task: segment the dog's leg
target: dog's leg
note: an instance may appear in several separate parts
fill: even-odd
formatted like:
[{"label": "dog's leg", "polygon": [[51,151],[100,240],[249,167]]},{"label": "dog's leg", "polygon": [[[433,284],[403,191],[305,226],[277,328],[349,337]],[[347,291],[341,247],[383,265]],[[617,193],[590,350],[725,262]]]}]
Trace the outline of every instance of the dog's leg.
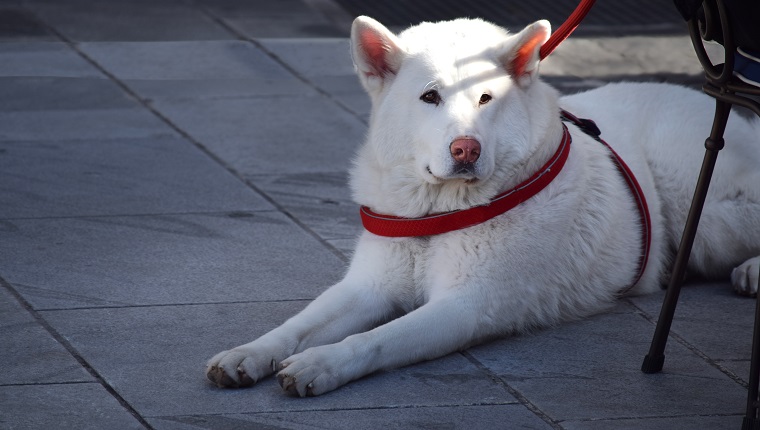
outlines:
[{"label": "dog's leg", "polygon": [[239,387],[251,385],[274,372],[277,363],[295,352],[312,346],[339,341],[349,335],[359,331],[368,329],[381,318],[383,313],[388,312],[378,305],[379,300],[368,297],[360,286],[344,281],[330,288],[311,303],[302,311],[277,328],[249,343],[218,354],[209,361],[207,369],[207,378],[221,387]]},{"label": "dog's leg", "polygon": [[288,358],[281,363],[281,370],[277,376],[282,388],[292,394],[302,396],[322,394],[377,370],[397,367],[446,355],[496,333],[496,329],[490,318],[482,314],[484,307],[472,294],[448,294],[431,301],[419,308],[401,317],[368,332],[356,334],[348,337],[340,343],[314,347]]},{"label": "dog's leg", "polygon": [[326,290],[303,310],[280,326],[250,343],[219,353],[208,362],[206,373],[209,380],[221,387],[241,387],[251,385],[274,372],[277,364],[286,357],[314,346],[337,342],[352,334],[369,329],[388,320],[404,310],[413,309],[413,303],[407,303],[406,297],[414,295],[402,294],[408,286],[398,284],[398,280],[408,280],[412,278],[404,269],[412,264],[398,250],[402,245],[365,238],[359,245],[347,275],[342,281]]},{"label": "dog's leg", "polygon": [[731,282],[736,292],[741,295],[754,296],[758,294],[758,282],[760,275],[760,257],[754,257],[749,259],[734,269],[731,274]]},{"label": "dog's leg", "polygon": [[[731,282],[734,289],[740,295],[754,296],[757,292],[760,267],[760,209],[760,203],[749,199],[743,200],[724,199],[711,203],[708,196],[690,258],[689,263],[690,269],[703,276],[718,278],[725,277],[726,273],[731,273]],[[753,191],[746,191],[746,195]],[[760,197],[755,195],[753,199]]]}]

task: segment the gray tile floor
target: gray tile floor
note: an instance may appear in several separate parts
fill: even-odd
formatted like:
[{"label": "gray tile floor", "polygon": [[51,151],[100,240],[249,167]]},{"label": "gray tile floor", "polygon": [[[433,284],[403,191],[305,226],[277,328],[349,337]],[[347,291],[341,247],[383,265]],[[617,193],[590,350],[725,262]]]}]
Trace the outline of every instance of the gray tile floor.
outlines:
[{"label": "gray tile floor", "polygon": [[[351,157],[366,131],[369,103],[353,75],[342,18],[323,14],[329,1],[0,0],[0,22],[14,22],[12,30],[0,31],[0,344],[5,370],[0,377],[0,428],[309,429],[399,428],[710,429],[739,428],[745,404],[754,301],[733,296],[726,282],[692,283],[682,294],[663,374],[645,375],[638,370],[652,334],[663,294],[623,300],[608,313],[532,334],[493,342],[436,360],[369,376],[325,396],[304,399],[288,398],[271,378],[245,390],[219,390],[203,379],[204,362],[217,351],[249,340],[281,323],[341,276],[361,226],[345,182]],[[698,64],[684,35],[581,36],[570,38],[542,68],[547,80],[567,93],[617,79],[662,80],[691,84],[700,82]]]}]

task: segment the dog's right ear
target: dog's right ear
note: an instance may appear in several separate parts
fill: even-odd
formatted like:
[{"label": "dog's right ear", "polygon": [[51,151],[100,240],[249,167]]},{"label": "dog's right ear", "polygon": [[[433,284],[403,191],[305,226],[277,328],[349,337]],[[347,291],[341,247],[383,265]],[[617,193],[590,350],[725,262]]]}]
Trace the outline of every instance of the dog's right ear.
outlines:
[{"label": "dog's right ear", "polygon": [[364,16],[359,16],[353,22],[351,33],[351,52],[356,71],[364,87],[370,94],[374,94],[380,90],[389,78],[395,76],[400,67],[403,54],[398,38],[385,27],[374,19]]},{"label": "dog's right ear", "polygon": [[540,58],[540,49],[543,44],[546,43],[551,33],[551,28],[549,22],[545,20],[540,20],[528,26],[518,34],[512,37],[506,53],[501,56],[500,60],[513,78],[520,86],[526,87],[534,81],[538,73]]}]

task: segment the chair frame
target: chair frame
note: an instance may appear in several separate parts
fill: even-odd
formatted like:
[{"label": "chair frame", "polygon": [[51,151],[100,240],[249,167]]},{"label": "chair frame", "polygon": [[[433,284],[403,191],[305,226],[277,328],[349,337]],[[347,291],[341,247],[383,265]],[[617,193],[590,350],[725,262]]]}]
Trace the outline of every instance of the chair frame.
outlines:
[{"label": "chair frame", "polygon": [[[688,21],[689,33],[698,58],[705,72],[706,83],[702,87],[703,91],[716,99],[716,108],[711,132],[705,143],[706,150],[692,201],[655,331],[649,351],[644,360],[641,371],[645,373],[656,373],[662,370],[664,362],[664,352],[695,236],[718,154],[725,144],[723,137],[732,105],[742,106],[760,116],[760,103],[743,94],[760,96],[760,88],[745,83],[734,76],[734,56],[736,49],[727,11],[723,0],[705,0],[703,3],[705,15],[705,25],[701,26],[697,15]],[[760,430],[760,399],[758,399],[758,390],[760,383],[760,295],[758,295],[755,313],[755,322],[752,345],[746,414],[742,426],[742,430]],[[712,40],[716,35],[715,22],[719,22],[725,53],[724,63],[716,65],[712,63],[705,50],[703,39]]]}]

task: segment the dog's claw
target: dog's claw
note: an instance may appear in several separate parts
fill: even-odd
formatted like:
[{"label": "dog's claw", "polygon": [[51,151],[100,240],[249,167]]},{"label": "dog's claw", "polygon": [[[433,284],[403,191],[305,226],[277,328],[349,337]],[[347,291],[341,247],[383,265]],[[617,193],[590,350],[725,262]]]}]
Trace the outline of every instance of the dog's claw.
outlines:
[{"label": "dog's claw", "polygon": [[213,366],[208,369],[206,373],[207,379],[216,385],[219,386],[217,374],[217,366]]},{"label": "dog's claw", "polygon": [[313,391],[313,383],[309,383],[302,391],[298,389],[298,382],[295,376],[288,375],[283,373],[278,373],[277,376],[278,381],[283,390],[287,392],[290,395],[296,397],[301,397],[314,396]]},{"label": "dog's claw", "polygon": [[255,382],[243,369],[239,368],[237,370],[239,381],[239,386],[242,387],[253,385]]},{"label": "dog's claw", "polygon": [[279,373],[277,376],[278,381],[283,390],[287,392],[290,396],[299,396],[299,393],[297,391],[295,378],[285,374]]},{"label": "dog's claw", "polygon": [[255,383],[253,379],[249,377],[245,371],[239,368],[236,371],[238,378],[237,380],[232,377],[225,372],[224,368],[220,366],[211,366],[206,373],[207,379],[220,388],[240,388],[249,386]]},{"label": "dog's claw", "polygon": [[207,377],[210,381],[214,383],[220,388],[226,388],[224,387],[235,388],[239,386],[238,380],[237,382],[227,374],[222,367],[216,366],[212,366],[207,373]]}]

